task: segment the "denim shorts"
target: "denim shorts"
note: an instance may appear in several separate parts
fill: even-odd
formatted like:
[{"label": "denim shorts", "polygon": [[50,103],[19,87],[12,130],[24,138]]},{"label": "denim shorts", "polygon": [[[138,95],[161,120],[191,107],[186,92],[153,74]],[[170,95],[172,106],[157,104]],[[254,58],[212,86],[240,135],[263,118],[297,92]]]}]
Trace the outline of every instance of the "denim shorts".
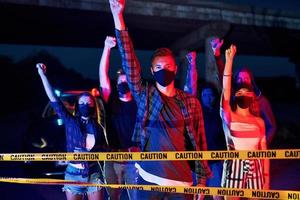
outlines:
[{"label": "denim shorts", "polygon": [[[87,176],[83,176],[82,173],[83,170],[70,165],[68,165],[65,172],[65,180],[75,181],[92,183],[101,184],[103,184],[103,177],[101,171],[95,171]],[[86,193],[91,193],[99,191],[103,188],[99,187],[85,186],[67,185],[64,185],[63,189],[64,193],[66,191],[68,191],[75,195],[83,195]]]}]

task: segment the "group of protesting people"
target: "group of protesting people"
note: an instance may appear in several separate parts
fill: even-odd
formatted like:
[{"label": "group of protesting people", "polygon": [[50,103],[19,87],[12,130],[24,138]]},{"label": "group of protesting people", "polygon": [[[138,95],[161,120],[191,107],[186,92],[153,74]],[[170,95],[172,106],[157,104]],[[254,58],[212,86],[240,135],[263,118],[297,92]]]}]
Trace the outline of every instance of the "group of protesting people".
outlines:
[{"label": "group of protesting people", "polygon": [[[105,138],[103,127],[99,125],[95,116],[97,116],[96,102],[93,96],[87,92],[80,95],[75,105],[75,114],[69,113],[52,89],[46,75],[46,66],[40,62],[36,66],[47,95],[55,111],[64,121],[66,130],[67,152],[120,152],[191,151],[238,150],[265,150],[273,138],[276,127],[274,118],[269,102],[261,93],[257,86],[249,69],[243,68],[234,75],[232,69],[237,49],[233,44],[225,52],[225,64],[222,63],[220,51],[223,41],[215,39],[211,43],[220,74],[221,92],[210,83],[201,86],[198,99],[196,60],[196,52],[191,52],[186,55],[189,67],[183,92],[175,87],[175,78],[178,68],[172,51],[167,48],[158,48],[153,54],[151,60],[151,71],[155,84],[144,83],[140,64],[135,53],[131,39],[123,17],[125,5],[125,0],[109,0],[115,27],[115,37],[109,35],[104,42],[104,47],[99,67],[99,76],[101,96],[106,106],[107,140]],[[252,159],[245,160],[205,161],[201,160],[185,161],[148,161],[140,162],[130,161],[126,162],[114,161],[104,162],[104,166],[97,162],[77,161],[70,161],[66,169],[65,179],[82,182],[116,184],[139,184],[143,185],[219,187],[257,189],[269,189],[270,182],[269,171],[269,160]],[[133,190],[127,190],[129,199],[200,199],[204,196],[153,191]],[[65,185],[63,189],[66,193],[68,200],[82,199],[86,193],[90,200],[103,199],[104,188],[98,187],[88,187]],[[117,85],[112,85],[108,74],[109,70],[110,51],[117,45],[123,62],[122,67],[117,73]],[[109,199],[121,199],[121,189],[114,189],[108,188]],[[214,196],[213,199],[221,199],[224,197]]]}]

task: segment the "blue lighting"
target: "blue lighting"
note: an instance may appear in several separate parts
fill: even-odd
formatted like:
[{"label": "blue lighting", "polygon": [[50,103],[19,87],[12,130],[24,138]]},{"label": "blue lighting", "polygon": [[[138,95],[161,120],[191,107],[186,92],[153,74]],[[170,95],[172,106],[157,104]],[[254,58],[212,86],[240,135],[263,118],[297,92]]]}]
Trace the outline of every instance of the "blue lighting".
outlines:
[{"label": "blue lighting", "polygon": [[55,89],[54,91],[58,98],[59,96],[60,98],[61,92],[61,91]]},{"label": "blue lighting", "polygon": [[57,118],[57,122],[58,126],[64,125],[63,124],[63,120],[59,118],[58,120]]}]

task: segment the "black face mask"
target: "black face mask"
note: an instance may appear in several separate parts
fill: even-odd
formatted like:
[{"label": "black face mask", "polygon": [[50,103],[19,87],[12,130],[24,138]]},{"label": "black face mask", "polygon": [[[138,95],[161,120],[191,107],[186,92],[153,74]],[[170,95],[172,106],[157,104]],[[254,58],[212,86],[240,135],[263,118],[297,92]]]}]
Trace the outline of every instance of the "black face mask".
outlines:
[{"label": "black face mask", "polygon": [[165,87],[169,85],[175,78],[176,74],[175,75],[175,71],[171,71],[164,69],[162,69],[156,72],[154,72],[154,78],[161,86]]},{"label": "black face mask", "polygon": [[238,96],[236,97],[235,98],[236,102],[239,107],[243,109],[248,108],[252,102],[252,97],[244,96]]},{"label": "black face mask", "polygon": [[94,111],[94,107],[91,107],[87,104],[79,104],[78,109],[80,110],[78,110],[81,116],[85,117],[89,117],[89,116],[93,115],[95,110]]},{"label": "black face mask", "polygon": [[119,93],[119,94],[123,95],[129,92],[130,92],[130,90],[128,84],[129,83],[123,82],[117,85],[117,89]]}]

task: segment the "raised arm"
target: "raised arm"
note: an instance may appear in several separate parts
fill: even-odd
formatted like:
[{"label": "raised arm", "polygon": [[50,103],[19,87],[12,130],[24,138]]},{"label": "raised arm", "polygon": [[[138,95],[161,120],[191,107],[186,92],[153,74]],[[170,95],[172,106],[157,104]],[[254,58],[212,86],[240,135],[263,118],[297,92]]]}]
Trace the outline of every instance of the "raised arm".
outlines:
[{"label": "raised arm", "polygon": [[126,28],[125,22],[124,19],[123,14],[125,7],[125,0],[109,0],[111,10],[113,17],[115,28],[120,31],[125,30]]},{"label": "raised arm", "polygon": [[232,45],[231,45],[229,49],[226,50],[225,54],[226,60],[225,67],[223,75],[223,86],[221,100],[221,106],[220,104],[223,113],[221,114],[223,115],[222,118],[228,123],[230,120],[230,115],[231,111],[230,104],[231,90],[232,72],[232,68],[234,57],[236,53],[236,46]]},{"label": "raised arm", "polygon": [[43,64],[43,63],[39,63],[35,65],[37,66],[38,72],[40,76],[46,93],[51,103],[51,105],[60,118],[64,120],[65,121],[69,120],[73,117],[72,116],[67,110],[61,101],[57,99],[57,98],[50,84],[46,75],[46,65]]},{"label": "raised arm", "polygon": [[186,56],[188,63],[187,73],[186,77],[186,81],[184,87],[184,91],[196,97],[197,95],[197,85],[198,77],[196,63],[196,52],[192,51],[194,52],[189,52]]},{"label": "raised arm", "polygon": [[220,85],[222,85],[222,81],[224,69],[224,63],[221,57],[221,48],[223,44],[223,40],[221,40],[218,38],[214,38],[210,43],[213,51],[216,63],[218,70],[218,78],[220,82]]},{"label": "raised arm", "polygon": [[127,78],[128,84],[132,94],[137,104],[139,104],[140,96],[142,89],[141,68],[135,53],[134,50],[133,45],[127,30],[125,24],[123,17],[123,13],[125,5],[125,0],[110,0],[110,6],[113,17],[116,30],[116,36],[119,49],[122,60],[122,66]]},{"label": "raised arm", "polygon": [[52,86],[50,84],[46,75],[46,65],[42,63],[38,63],[37,65],[36,63],[36,67],[38,70],[38,72],[42,81],[45,91],[48,97],[51,102],[57,102],[57,100],[52,88]]},{"label": "raised arm", "polygon": [[106,103],[108,102],[111,92],[111,87],[110,80],[108,74],[109,67],[110,55],[111,48],[115,47],[116,45],[116,41],[115,37],[107,36],[104,43],[104,47],[101,58],[99,66],[99,77],[100,85],[102,93],[103,98]]}]

